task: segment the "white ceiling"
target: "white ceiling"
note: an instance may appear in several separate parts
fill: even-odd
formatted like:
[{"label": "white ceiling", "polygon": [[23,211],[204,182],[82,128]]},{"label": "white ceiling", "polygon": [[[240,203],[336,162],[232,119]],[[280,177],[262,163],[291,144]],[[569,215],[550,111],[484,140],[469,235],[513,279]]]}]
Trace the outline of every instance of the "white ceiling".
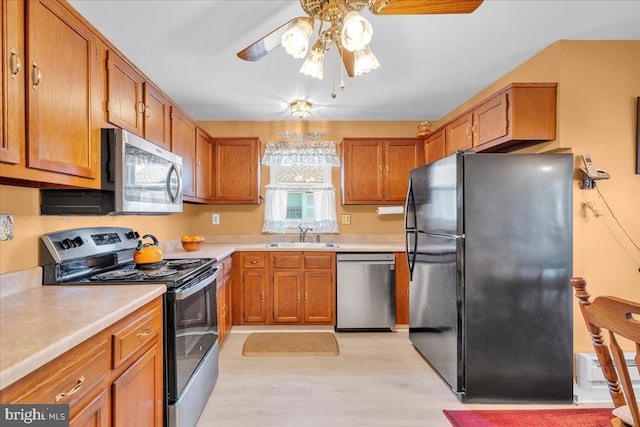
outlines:
[{"label": "white ceiling", "polygon": [[[373,24],[374,32],[371,48],[382,66],[366,75],[355,78],[345,77],[346,89],[339,90],[341,66],[335,47],[326,55],[324,80],[313,79],[298,72],[303,60],[292,58],[280,47],[257,62],[248,62],[237,58],[236,53],[294,17],[305,15],[297,0],[167,0],[159,1],[141,0],[70,0],[71,4],[111,41],[153,81],[196,120],[290,120],[288,103],[297,99],[308,99],[313,105],[311,120],[436,120],[541,50],[560,39],[640,39],[640,0],[609,1],[605,0],[487,0],[471,15],[372,16],[367,10],[361,13]],[[335,86],[337,98],[330,98]]]}]

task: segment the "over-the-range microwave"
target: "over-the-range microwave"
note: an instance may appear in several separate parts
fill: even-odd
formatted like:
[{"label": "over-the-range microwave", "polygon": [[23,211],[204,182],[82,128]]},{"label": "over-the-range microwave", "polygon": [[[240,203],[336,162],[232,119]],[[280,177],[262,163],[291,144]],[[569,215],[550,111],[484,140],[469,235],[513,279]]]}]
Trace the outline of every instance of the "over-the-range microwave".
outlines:
[{"label": "over-the-range microwave", "polygon": [[101,190],[77,189],[41,189],[41,215],[124,215],[137,214],[158,215],[182,212],[182,158],[148,141],[122,129],[101,129]]}]

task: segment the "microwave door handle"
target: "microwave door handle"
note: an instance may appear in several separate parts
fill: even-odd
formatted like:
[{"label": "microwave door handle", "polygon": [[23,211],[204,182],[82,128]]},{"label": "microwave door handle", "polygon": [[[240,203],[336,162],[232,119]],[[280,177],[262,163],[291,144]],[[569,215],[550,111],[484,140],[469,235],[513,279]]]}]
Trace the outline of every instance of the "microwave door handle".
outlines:
[{"label": "microwave door handle", "polygon": [[[176,203],[177,198],[180,193],[181,180],[176,167],[175,164],[172,164],[167,175],[166,182],[166,190],[171,203]],[[178,188],[176,194],[173,194],[171,190],[171,177],[174,172],[178,177]]]}]

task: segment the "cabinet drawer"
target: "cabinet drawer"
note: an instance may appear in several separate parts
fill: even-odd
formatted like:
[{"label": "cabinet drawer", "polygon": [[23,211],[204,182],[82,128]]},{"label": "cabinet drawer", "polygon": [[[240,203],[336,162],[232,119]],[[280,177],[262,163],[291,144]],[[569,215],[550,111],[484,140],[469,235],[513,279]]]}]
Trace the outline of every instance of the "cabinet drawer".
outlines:
[{"label": "cabinet drawer", "polygon": [[331,269],[333,264],[332,262],[335,256],[334,254],[312,254],[306,253],[304,257],[304,269]]},{"label": "cabinet drawer", "polygon": [[112,334],[113,346],[113,368],[119,366],[140,349],[160,334],[163,326],[162,319],[162,309],[159,307],[155,307],[149,311],[135,317],[126,319],[122,322],[123,326]]},{"label": "cabinet drawer", "polygon": [[266,264],[266,254],[255,254],[257,255],[251,254],[253,255],[244,255],[242,259],[243,259],[243,268],[264,268]]},{"label": "cabinet drawer", "polygon": [[71,407],[102,383],[110,369],[110,357],[109,344],[107,338],[104,338],[82,344],[29,375],[22,380],[2,391],[1,399],[3,403],[12,403],[25,404],[29,403],[50,404],[69,404]]},{"label": "cabinet drawer", "polygon": [[302,264],[302,255],[298,253],[277,253],[271,255],[271,264],[272,268],[278,269],[287,268],[299,269]]}]

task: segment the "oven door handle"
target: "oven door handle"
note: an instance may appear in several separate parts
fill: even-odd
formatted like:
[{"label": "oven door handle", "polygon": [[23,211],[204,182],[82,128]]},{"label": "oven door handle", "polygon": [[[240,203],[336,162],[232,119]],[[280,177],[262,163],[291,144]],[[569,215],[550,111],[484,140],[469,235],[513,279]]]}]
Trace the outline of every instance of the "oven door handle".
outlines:
[{"label": "oven door handle", "polygon": [[219,270],[217,268],[214,273],[203,280],[191,286],[180,288],[174,289],[175,297],[175,301],[181,301],[190,296],[201,290],[209,285],[214,282],[219,274]]}]

